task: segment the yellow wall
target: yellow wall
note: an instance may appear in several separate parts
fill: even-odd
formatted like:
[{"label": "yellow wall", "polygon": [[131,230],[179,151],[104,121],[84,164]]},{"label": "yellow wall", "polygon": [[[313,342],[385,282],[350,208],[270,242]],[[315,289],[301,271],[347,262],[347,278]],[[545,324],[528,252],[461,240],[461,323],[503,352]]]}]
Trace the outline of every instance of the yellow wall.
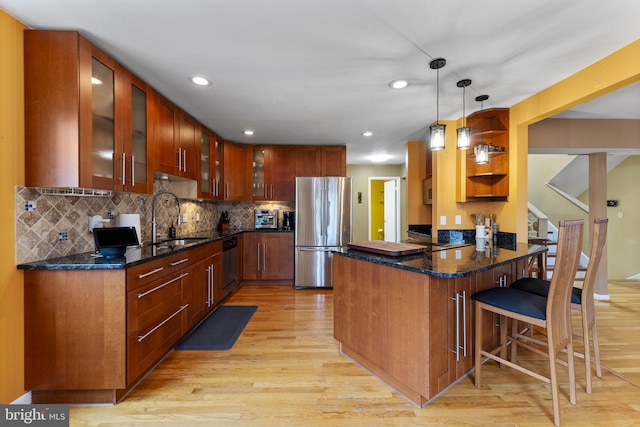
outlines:
[{"label": "yellow wall", "polygon": [[515,205],[509,207],[509,211],[517,221],[517,236],[526,235],[527,229],[527,183],[528,125],[627,85],[640,80],[640,39],[630,44],[563,80],[511,107],[510,112],[510,144],[511,154],[510,161],[517,160],[513,163],[518,165],[518,180],[511,180],[510,194],[516,194]]},{"label": "yellow wall", "polygon": [[24,393],[24,367],[23,282],[23,274],[15,268],[15,245],[7,243],[15,241],[15,222],[14,213],[16,185],[24,185],[24,128],[23,63],[23,30],[27,28],[0,9],[0,150],[3,154],[0,158],[0,222],[4,227],[2,254],[0,258],[0,350],[0,403],[10,403]]},{"label": "yellow wall", "polygon": [[[452,183],[461,178],[460,153],[456,153],[455,142],[456,121],[447,122],[447,149],[434,153],[434,184],[437,200],[434,205],[438,218],[434,218],[434,228],[443,229],[471,228],[470,214],[479,212],[496,214],[501,231],[516,232],[519,241],[526,241],[528,234],[527,212],[528,206],[527,160],[528,156],[528,126],[536,122],[634,82],[640,80],[640,39],[597,62],[540,92],[510,107],[509,157],[510,167],[509,197],[508,202],[476,203],[456,203]],[[443,226],[439,225],[439,218],[442,214],[447,217],[447,224]],[[456,226],[454,222],[455,215],[462,215],[462,224]]]}]

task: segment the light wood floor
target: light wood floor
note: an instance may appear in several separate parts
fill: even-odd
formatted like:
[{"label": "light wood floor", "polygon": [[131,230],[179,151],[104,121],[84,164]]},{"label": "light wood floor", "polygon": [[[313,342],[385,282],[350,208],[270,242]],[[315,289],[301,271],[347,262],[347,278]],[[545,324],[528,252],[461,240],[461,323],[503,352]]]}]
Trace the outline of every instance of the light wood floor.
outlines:
[{"label": "light wood floor", "polygon": [[[551,398],[548,385],[510,369],[500,370],[494,362],[488,362],[483,372],[483,388],[475,389],[472,374],[464,378],[426,407],[419,410],[367,372],[340,354],[332,332],[333,311],[331,290],[294,290],[289,287],[243,287],[224,304],[233,305],[259,305],[258,310],[233,348],[228,351],[174,351],[142,381],[124,401],[115,406],[73,406],[70,412],[71,425],[114,426],[350,426],[412,426],[443,425],[552,426]],[[592,396],[584,393],[584,371],[582,363],[577,361],[578,404],[574,407],[568,401],[567,369],[561,367],[561,418],[564,426],[609,426],[638,425],[640,421],[640,388],[607,371],[602,379],[594,378]],[[640,374],[640,285],[624,284],[611,285],[612,303],[598,303],[597,311],[605,365],[618,369],[626,376]],[[520,356],[537,369],[547,369],[547,361],[521,350]]]}]

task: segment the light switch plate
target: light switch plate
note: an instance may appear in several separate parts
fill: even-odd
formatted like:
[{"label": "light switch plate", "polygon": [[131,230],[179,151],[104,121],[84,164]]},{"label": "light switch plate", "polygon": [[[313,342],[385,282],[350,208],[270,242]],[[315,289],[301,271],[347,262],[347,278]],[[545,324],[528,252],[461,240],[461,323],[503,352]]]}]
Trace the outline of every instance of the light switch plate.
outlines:
[{"label": "light switch plate", "polygon": [[460,225],[461,223],[461,215],[456,215],[455,218],[455,223],[456,225]]},{"label": "light switch plate", "polygon": [[440,225],[446,225],[446,216],[444,215],[442,216],[440,216]]}]

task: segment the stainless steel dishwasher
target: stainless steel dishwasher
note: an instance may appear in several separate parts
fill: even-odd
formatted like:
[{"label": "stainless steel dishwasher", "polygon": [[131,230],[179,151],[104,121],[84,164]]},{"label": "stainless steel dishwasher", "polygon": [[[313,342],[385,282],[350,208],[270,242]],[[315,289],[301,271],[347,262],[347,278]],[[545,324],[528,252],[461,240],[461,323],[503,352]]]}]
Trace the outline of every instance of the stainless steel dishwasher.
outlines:
[{"label": "stainless steel dishwasher", "polygon": [[238,237],[234,235],[223,238],[223,294],[226,296],[237,288],[238,284]]}]

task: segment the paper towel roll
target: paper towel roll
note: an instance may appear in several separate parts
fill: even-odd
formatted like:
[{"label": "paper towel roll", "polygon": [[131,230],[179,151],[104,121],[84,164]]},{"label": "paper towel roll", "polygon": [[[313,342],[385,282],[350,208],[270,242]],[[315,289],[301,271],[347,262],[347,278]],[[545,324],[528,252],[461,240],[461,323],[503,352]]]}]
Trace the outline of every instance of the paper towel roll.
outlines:
[{"label": "paper towel roll", "polygon": [[132,226],[135,227],[140,245],[142,245],[142,241],[140,221],[140,214],[119,214],[117,218],[117,226],[122,227],[128,227]]}]

